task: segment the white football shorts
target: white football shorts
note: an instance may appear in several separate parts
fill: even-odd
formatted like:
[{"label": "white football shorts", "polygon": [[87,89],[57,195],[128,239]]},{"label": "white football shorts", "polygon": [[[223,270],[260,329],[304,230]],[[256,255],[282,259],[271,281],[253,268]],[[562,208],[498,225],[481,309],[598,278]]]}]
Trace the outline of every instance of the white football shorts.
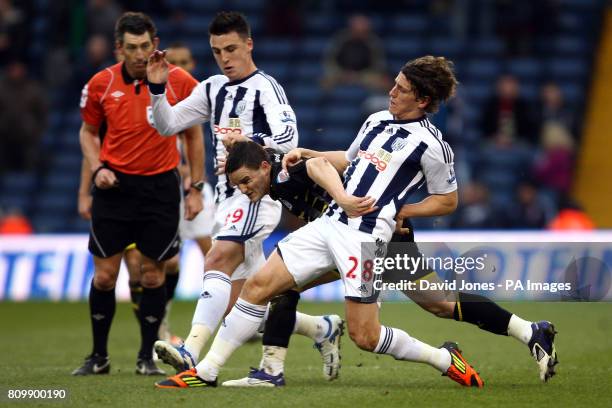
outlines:
[{"label": "white football shorts", "polygon": [[281,203],[272,199],[267,195],[254,204],[246,195],[236,191],[234,195],[224,200],[218,204],[215,216],[215,227],[213,231],[215,240],[226,240],[244,243],[244,252],[245,260],[237,268],[231,276],[232,280],[246,279],[262,267],[265,262],[265,258],[263,250],[263,241],[269,236],[279,223],[281,216]]},{"label": "white football shorts", "polygon": [[196,239],[211,236],[215,221],[215,210],[216,206],[215,202],[213,189],[209,183],[205,183],[202,193],[203,196],[204,208],[193,220],[189,221],[184,219],[184,203],[181,203],[180,212],[179,234],[182,240],[191,239]]},{"label": "white football shorts", "polygon": [[331,219],[324,215],[290,234],[278,243],[278,248],[286,266],[299,288],[328,272],[337,268],[344,285],[345,298],[362,303],[373,303],[377,301],[379,293],[374,282],[379,280],[383,277],[374,273],[373,262],[374,257],[383,257],[386,249],[386,243],[336,220]]}]

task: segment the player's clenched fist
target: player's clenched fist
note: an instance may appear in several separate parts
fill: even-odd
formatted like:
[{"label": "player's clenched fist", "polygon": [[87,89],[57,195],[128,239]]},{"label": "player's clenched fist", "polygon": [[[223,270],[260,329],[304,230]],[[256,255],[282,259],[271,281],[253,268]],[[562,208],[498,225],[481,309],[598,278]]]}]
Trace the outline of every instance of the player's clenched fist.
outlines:
[{"label": "player's clenched fist", "polygon": [[302,156],[302,153],[300,148],[295,148],[297,149],[293,149],[284,155],[282,161],[282,165],[283,169],[287,170],[287,168],[292,166],[294,165],[301,160]]},{"label": "player's clenched fist", "polygon": [[150,83],[161,84],[167,82],[168,74],[169,70],[167,61],[165,59],[166,51],[155,50],[149,57],[147,67],[147,78]]},{"label": "player's clenched fist", "polygon": [[114,172],[106,168],[102,168],[96,172],[95,177],[93,181],[96,187],[102,189],[108,189],[113,187],[118,186],[119,182]]}]

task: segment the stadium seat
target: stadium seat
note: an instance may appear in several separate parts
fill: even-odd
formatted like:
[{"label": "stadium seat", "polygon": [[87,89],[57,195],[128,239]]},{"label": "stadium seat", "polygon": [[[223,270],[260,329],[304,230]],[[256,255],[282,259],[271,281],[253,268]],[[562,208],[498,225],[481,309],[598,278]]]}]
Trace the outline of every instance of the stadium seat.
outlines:
[{"label": "stadium seat", "polygon": [[31,197],[28,193],[18,192],[4,189],[0,191],[0,209],[7,211],[14,209],[18,209],[23,213],[27,215],[29,214],[32,208],[32,201]]},{"label": "stadium seat", "polygon": [[54,191],[60,194],[68,193],[69,194],[76,194],[79,188],[80,172],[80,165],[76,171],[69,172],[58,170],[54,170],[47,174],[44,181],[44,188],[49,191]]},{"label": "stadium seat", "polygon": [[502,73],[501,64],[498,60],[490,58],[473,58],[468,60],[462,65],[463,81],[471,80],[476,81],[493,81]]},{"label": "stadium seat", "polygon": [[37,196],[37,200],[35,204],[38,210],[38,213],[42,213],[54,215],[71,214],[75,214],[76,212],[77,204],[76,195],[67,195],[51,190],[45,190]]},{"label": "stadium seat", "polygon": [[289,98],[296,104],[309,104],[318,103],[322,97],[323,93],[317,83],[314,84],[302,81],[300,81],[291,87],[288,93]]},{"label": "stadium seat", "polygon": [[3,174],[0,182],[0,186],[6,193],[11,194],[29,193],[36,188],[39,181],[37,175],[33,172],[24,172],[12,171]]},{"label": "stadium seat", "polygon": [[[320,35],[331,35],[334,31],[338,29],[339,23],[342,19],[337,16],[329,14],[311,14],[304,16],[305,27],[309,34]],[[344,25],[344,21],[341,24],[342,28]]]},{"label": "stadium seat", "polygon": [[256,61],[267,60],[282,61],[286,62],[291,60],[291,56],[296,48],[295,44],[292,40],[268,37],[259,37],[257,43],[257,45],[254,49],[254,57]]},{"label": "stadium seat", "polygon": [[588,70],[588,65],[586,61],[578,58],[553,58],[548,63],[548,69],[551,75],[554,79],[559,81],[568,80],[581,80],[586,77]]},{"label": "stadium seat", "polygon": [[364,87],[353,85],[344,85],[340,86],[336,86],[324,95],[326,102],[337,105],[350,106],[354,106],[362,103],[368,95],[370,93]]},{"label": "stadium seat", "polygon": [[69,223],[67,218],[63,216],[58,217],[57,215],[52,214],[48,214],[38,213],[32,218],[32,222],[34,229],[37,233],[58,233],[67,232]]},{"label": "stadium seat", "polygon": [[302,61],[297,67],[296,71],[297,77],[296,79],[305,83],[312,84],[312,86],[318,86],[318,82],[323,76],[323,69],[322,64],[318,61]]},{"label": "stadium seat", "polygon": [[385,41],[387,55],[391,58],[400,58],[405,62],[410,59],[421,55],[424,49],[422,40],[418,38],[396,38],[390,38]]},{"label": "stadium seat", "polygon": [[468,46],[472,55],[477,56],[500,57],[504,50],[504,44],[500,39],[493,37],[481,37],[479,38],[473,39],[468,42]]},{"label": "stadium seat", "polygon": [[309,36],[300,43],[299,50],[300,55],[310,60],[312,59],[321,60],[325,53],[329,44],[329,38],[325,37]]},{"label": "stadium seat", "polygon": [[401,14],[395,16],[391,18],[391,22],[390,26],[392,30],[395,34],[415,34],[424,33],[428,29],[429,23],[429,19],[424,15],[413,15]]},{"label": "stadium seat", "polygon": [[331,127],[343,126],[349,129],[354,128],[360,125],[356,123],[360,119],[358,115],[356,115],[356,110],[353,103],[342,105],[328,105],[322,112],[322,120],[323,126],[333,126]]},{"label": "stadium seat", "polygon": [[288,62],[284,61],[270,61],[266,60],[266,61],[258,63],[258,67],[260,70],[276,79],[277,83],[278,81],[284,89],[287,84],[288,80],[292,79],[291,72],[291,68]]},{"label": "stadium seat", "polygon": [[479,106],[492,94],[493,90],[493,84],[489,84],[477,81],[466,82],[467,81],[463,83],[463,93],[465,100],[466,104],[475,104]]},{"label": "stadium seat", "polygon": [[461,56],[464,50],[464,44],[460,41],[455,39],[444,37],[436,37],[430,39],[426,44],[425,50],[424,54],[429,54],[437,56],[444,56],[450,59],[454,59],[459,56]]},{"label": "stadium seat", "polygon": [[533,80],[538,79],[542,72],[542,63],[538,59],[534,58],[517,58],[509,61],[507,65],[507,71],[517,77],[521,80]]}]

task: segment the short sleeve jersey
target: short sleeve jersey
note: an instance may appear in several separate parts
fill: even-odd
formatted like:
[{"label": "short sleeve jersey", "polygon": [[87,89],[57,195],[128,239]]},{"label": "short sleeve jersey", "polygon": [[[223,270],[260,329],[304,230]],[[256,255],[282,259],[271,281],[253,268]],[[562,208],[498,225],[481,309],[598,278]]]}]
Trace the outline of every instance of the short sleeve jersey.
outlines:
[{"label": "short sleeve jersey", "polygon": [[[100,160],[114,169],[127,174],[149,175],[158,174],[175,168],[179,163],[179,153],[177,149],[176,135],[168,137],[160,135],[153,126],[150,95],[147,86],[146,80],[137,80],[130,77],[123,63],[118,63],[99,72],[83,88],[80,104],[82,120],[87,124],[98,126],[105,120],[108,128],[101,147]],[[189,96],[198,83],[190,74],[178,67],[170,65],[169,76],[166,87],[169,102],[173,105]]]}]

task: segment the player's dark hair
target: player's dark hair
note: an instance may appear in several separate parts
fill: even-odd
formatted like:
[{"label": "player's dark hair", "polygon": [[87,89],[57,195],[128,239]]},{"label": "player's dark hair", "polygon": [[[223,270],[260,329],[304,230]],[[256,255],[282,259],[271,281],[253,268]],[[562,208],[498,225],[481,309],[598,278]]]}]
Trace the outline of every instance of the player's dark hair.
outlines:
[{"label": "player's dark hair", "polygon": [[242,141],[234,143],[230,150],[228,152],[225,169],[226,174],[232,173],[242,167],[246,167],[253,170],[259,169],[262,162],[265,161],[270,162],[270,158],[264,148],[260,145],[252,141]]},{"label": "player's dark hair", "polygon": [[417,99],[428,97],[430,100],[429,104],[425,107],[425,111],[429,113],[433,113],[437,111],[441,102],[446,101],[454,95],[458,82],[453,71],[454,66],[453,62],[443,57],[425,56],[410,61],[403,66],[401,70],[402,73],[410,83]]},{"label": "player's dark hair", "polygon": [[223,11],[218,13],[209,25],[209,35],[221,35],[235,32],[244,39],[251,37],[251,30],[245,16],[241,13],[234,11]]},{"label": "player's dark hair", "polygon": [[147,32],[150,34],[151,39],[155,38],[157,33],[155,25],[149,16],[141,12],[125,12],[117,21],[115,27],[115,42],[123,43],[125,33],[128,33],[136,35],[141,35]]}]

